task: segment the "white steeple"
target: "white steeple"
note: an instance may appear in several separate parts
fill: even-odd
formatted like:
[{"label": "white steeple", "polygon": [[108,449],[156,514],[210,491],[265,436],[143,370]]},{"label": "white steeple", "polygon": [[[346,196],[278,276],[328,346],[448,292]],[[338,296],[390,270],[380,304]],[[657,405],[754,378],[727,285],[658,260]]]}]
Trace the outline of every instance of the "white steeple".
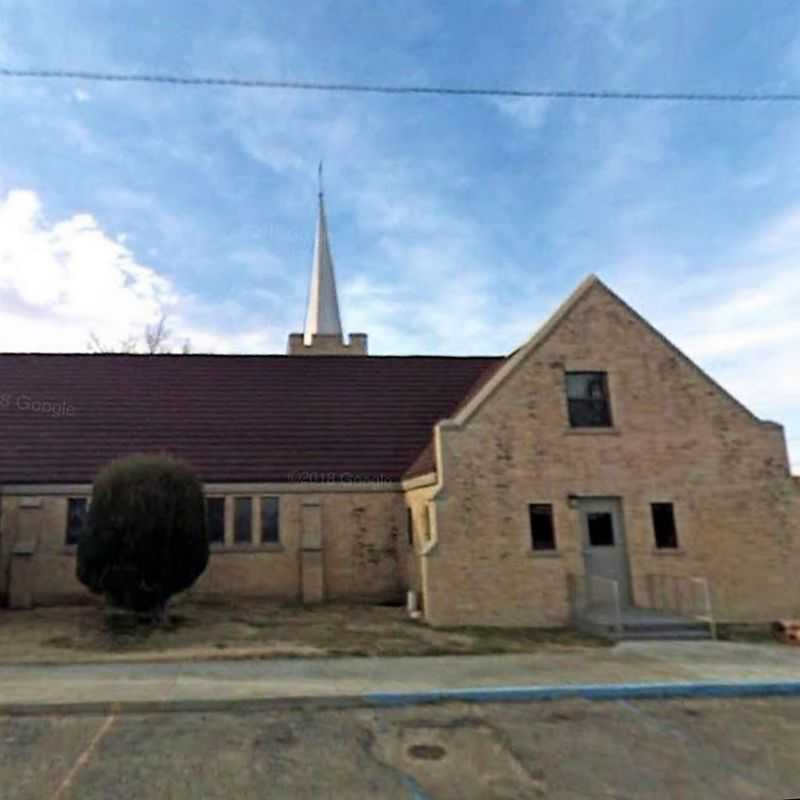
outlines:
[{"label": "white steeple", "polygon": [[305,345],[311,345],[315,335],[338,336],[343,337],[333,263],[329,244],[323,194],[320,190],[319,197],[319,207],[307,311],[304,332]]},{"label": "white steeple", "polygon": [[369,353],[366,333],[351,333],[347,342],[343,336],[335,278],[333,261],[330,250],[322,187],[322,164],[319,169],[319,205],[310,285],[304,332],[288,334],[287,355],[365,356]]}]

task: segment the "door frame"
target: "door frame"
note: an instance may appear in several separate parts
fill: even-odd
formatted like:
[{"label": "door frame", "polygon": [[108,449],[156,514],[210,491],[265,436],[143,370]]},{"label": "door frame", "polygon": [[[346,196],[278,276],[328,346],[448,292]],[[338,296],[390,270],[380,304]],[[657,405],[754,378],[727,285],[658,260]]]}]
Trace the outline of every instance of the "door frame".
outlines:
[{"label": "door frame", "polygon": [[[580,540],[580,549],[585,573],[587,577],[593,574],[590,569],[591,559],[590,547],[588,540],[588,529],[587,514],[597,510],[606,510],[611,512],[615,543],[613,547],[617,551],[618,573],[616,578],[619,588],[620,604],[623,608],[633,606],[632,586],[630,564],[625,527],[623,500],[621,496],[577,496],[575,500],[575,507],[578,512],[578,525]],[[590,508],[595,504],[606,505],[607,509]]]}]

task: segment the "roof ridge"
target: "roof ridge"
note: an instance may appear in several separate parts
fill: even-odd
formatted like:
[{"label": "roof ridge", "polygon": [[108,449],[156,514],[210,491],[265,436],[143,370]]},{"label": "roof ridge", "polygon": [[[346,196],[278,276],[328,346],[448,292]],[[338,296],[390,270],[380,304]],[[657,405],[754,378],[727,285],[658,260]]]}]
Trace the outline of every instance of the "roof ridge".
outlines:
[{"label": "roof ridge", "polygon": [[[275,353],[248,354],[244,353],[192,353],[188,354],[176,353],[160,353],[156,354],[140,353],[103,353],[21,351],[17,352],[0,352],[0,357],[58,357],[108,359],[168,359],[177,358],[189,360],[198,358],[225,359],[229,358],[254,359],[264,358],[286,360],[293,358],[285,354]],[[394,359],[488,360],[503,360],[507,356],[494,354],[481,355],[417,354],[390,354],[374,355],[349,356],[345,359],[338,358],[340,362],[368,359],[372,361]],[[305,360],[319,359],[332,360],[332,355],[312,355],[304,356]]]}]

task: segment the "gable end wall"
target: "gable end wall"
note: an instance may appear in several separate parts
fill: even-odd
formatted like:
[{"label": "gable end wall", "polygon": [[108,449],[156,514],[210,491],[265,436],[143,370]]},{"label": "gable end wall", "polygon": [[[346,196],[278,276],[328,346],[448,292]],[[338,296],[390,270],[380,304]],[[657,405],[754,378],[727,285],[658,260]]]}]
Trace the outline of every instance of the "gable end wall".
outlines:
[{"label": "gable end wall", "polygon": [[[425,562],[426,617],[434,624],[562,625],[571,617],[566,576],[583,572],[578,511],[570,507],[568,496],[621,497],[635,603],[647,604],[647,574],[705,576],[710,580],[716,612],[722,619],[761,621],[800,612],[798,591],[800,496],[788,470],[785,442],[781,427],[759,421],[706,377],[599,282],[583,293],[551,332],[477,408],[462,427],[442,425],[442,489],[435,501],[440,542]],[[597,432],[575,432],[568,425],[563,373],[572,370],[607,370],[615,428]],[[531,552],[527,504],[552,502],[558,543],[557,556]],[[675,554],[655,551],[649,503],[660,501],[674,502],[681,548]]]}]

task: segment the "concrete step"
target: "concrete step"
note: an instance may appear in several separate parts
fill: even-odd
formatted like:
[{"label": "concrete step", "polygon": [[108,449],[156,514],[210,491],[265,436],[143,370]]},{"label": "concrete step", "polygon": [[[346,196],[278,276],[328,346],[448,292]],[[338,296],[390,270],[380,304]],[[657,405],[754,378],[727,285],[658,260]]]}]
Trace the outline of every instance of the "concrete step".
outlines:
[{"label": "concrete step", "polygon": [[699,640],[712,639],[709,627],[706,623],[688,621],[684,622],[652,620],[633,623],[624,623],[621,637],[617,632],[614,625],[585,620],[578,623],[577,627],[584,632],[608,638],[630,640]]},{"label": "concrete step", "polygon": [[712,639],[710,631],[707,628],[702,630],[692,629],[665,631],[655,631],[625,630],[621,638],[625,640],[651,640],[655,641],[659,640],[663,641],[668,640],[708,640]]},{"label": "concrete step", "polygon": [[[687,622],[683,623],[653,624],[654,623],[623,623],[623,630],[635,632],[669,633],[673,632],[700,631],[708,631],[709,627],[707,624],[699,622]],[[608,627],[613,629],[613,625]]]}]

